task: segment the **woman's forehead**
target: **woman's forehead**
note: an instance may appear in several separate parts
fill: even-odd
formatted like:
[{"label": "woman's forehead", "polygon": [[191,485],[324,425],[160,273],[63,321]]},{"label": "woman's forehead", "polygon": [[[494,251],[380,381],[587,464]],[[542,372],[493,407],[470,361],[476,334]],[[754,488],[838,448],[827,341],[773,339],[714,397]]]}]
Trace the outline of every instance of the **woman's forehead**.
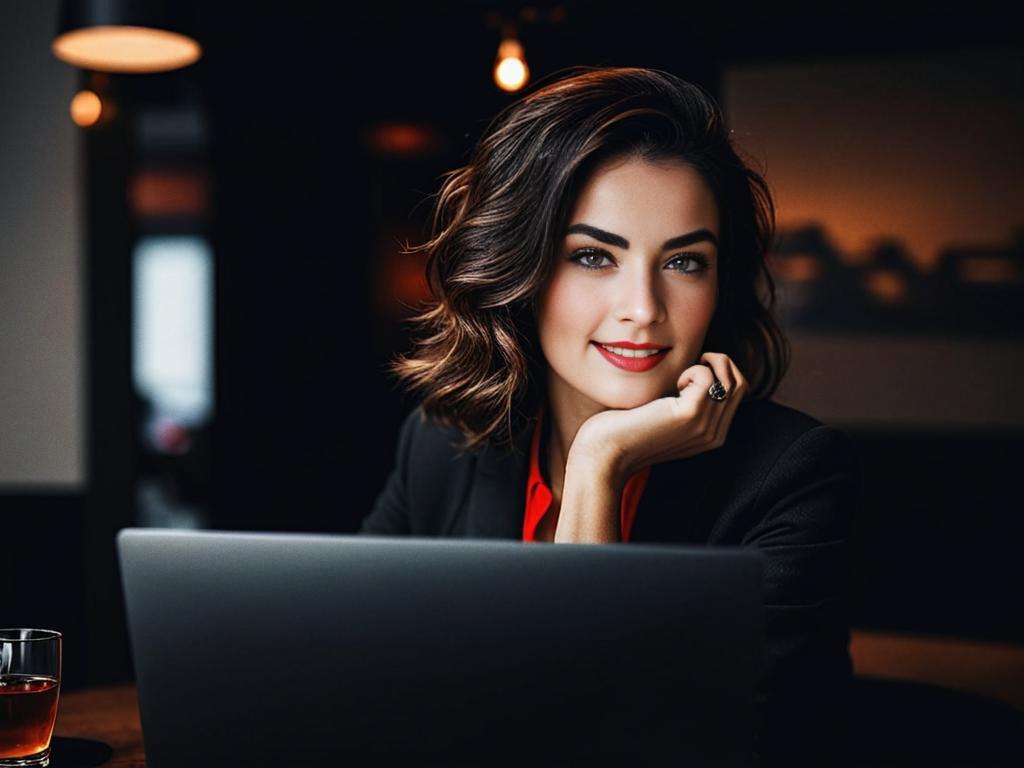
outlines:
[{"label": "woman's forehead", "polygon": [[682,162],[657,162],[634,159],[598,167],[582,187],[574,203],[567,226],[584,223],[627,237],[648,234],[653,238],[704,228],[717,235],[718,225],[718,208],[712,191],[698,171]]}]

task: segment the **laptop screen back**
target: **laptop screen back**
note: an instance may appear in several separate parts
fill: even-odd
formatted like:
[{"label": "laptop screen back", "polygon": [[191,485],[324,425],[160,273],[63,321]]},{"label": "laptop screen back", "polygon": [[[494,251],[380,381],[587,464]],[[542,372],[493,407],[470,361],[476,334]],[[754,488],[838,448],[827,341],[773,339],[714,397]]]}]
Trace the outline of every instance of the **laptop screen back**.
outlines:
[{"label": "laptop screen back", "polygon": [[509,764],[546,757],[548,762],[617,758],[637,763],[680,759],[724,765],[748,765],[755,736],[754,688],[762,663],[762,555],[753,549],[640,545],[552,545],[490,540],[202,532],[131,529],[120,532],[118,541],[148,766],[337,765],[406,758],[412,764]]}]

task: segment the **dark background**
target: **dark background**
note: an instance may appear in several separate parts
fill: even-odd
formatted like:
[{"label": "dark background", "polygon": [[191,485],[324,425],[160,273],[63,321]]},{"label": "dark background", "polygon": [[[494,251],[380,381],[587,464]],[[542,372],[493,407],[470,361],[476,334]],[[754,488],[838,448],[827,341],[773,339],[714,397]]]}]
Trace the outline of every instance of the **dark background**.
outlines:
[{"label": "dark background", "polygon": [[[81,135],[87,199],[88,411],[88,489],[85,493],[2,492],[3,538],[19,544],[3,557],[2,625],[61,627],[66,633],[65,684],[71,687],[132,677],[113,544],[115,531],[137,522],[133,482],[152,460],[135,440],[140,407],[132,391],[129,276],[132,242],[142,232],[200,231],[210,239],[216,260],[216,415],[192,455],[178,462],[188,493],[202,502],[209,528],[353,532],[380,489],[391,464],[397,426],[411,405],[383,369],[391,354],[406,349],[401,307],[378,289],[393,265],[382,257],[381,234],[424,235],[440,174],[462,162],[492,116],[515,97],[496,90],[489,73],[498,36],[485,19],[489,8],[515,15],[517,5],[464,3],[381,4],[339,14],[326,4],[290,2],[266,13],[249,4],[177,3],[175,22],[194,31],[206,50],[203,60],[183,71],[149,76],[112,76],[105,86],[123,107],[120,120]],[[1024,642],[1019,603],[1024,576],[1018,553],[1024,540],[1016,472],[1024,443],[1019,432],[851,430],[865,470],[865,515],[855,523],[855,626]],[[523,29],[533,80],[575,64],[649,66],[673,71],[718,95],[722,70],[730,64],[1013,47],[1018,26],[1011,10],[965,4],[934,11],[743,9],[716,3],[659,12],[655,3],[562,3],[567,19]],[[127,206],[125,189],[138,168],[202,168],[208,182],[209,206],[200,216],[139,219]],[[205,146],[177,154],[138,147],[127,120],[135,110],[187,101],[199,103],[209,122]],[[425,125],[433,139],[428,150],[401,157],[372,150],[373,129],[384,122]]]}]

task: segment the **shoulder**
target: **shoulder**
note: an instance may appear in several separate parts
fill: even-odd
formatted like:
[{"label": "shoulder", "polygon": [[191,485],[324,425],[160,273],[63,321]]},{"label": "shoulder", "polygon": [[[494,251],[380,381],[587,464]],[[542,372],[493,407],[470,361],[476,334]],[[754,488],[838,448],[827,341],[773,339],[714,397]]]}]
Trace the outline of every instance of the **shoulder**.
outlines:
[{"label": "shoulder", "polygon": [[361,532],[387,534],[436,535],[447,529],[450,515],[456,510],[463,491],[474,473],[475,456],[461,450],[462,436],[459,431],[445,426],[427,417],[421,405],[417,405],[402,421],[396,445],[394,464],[385,486],[361,527]]},{"label": "shoulder", "polygon": [[773,439],[782,442],[815,428],[824,425],[822,421],[807,413],[774,401],[765,399],[756,400],[744,399],[738,407],[733,421],[733,428],[768,439]]},{"label": "shoulder", "polygon": [[756,467],[757,482],[754,507],[760,511],[753,518],[759,522],[747,535],[745,544],[757,539],[807,543],[818,540],[846,538],[850,521],[860,504],[861,465],[854,443],[843,430],[796,409],[771,401],[751,401],[738,409],[734,423],[739,429],[736,435],[730,434],[729,439],[736,438],[739,444],[733,449],[751,453],[751,466]]},{"label": "shoulder", "polygon": [[459,430],[444,425],[427,416],[421,405],[417,405],[403,420],[399,433],[396,459],[398,464],[417,475],[429,477],[439,477],[456,465],[471,460],[476,453],[462,451],[463,434]]},{"label": "shoulder", "polygon": [[739,405],[725,443],[719,450],[706,453],[709,470],[713,467],[723,474],[714,475],[724,482],[723,475],[733,483],[734,493],[740,493],[754,511],[750,522],[770,514],[767,510],[789,508],[808,510],[800,501],[828,495],[830,500],[807,517],[823,521],[840,513],[845,517],[849,501],[856,505],[861,482],[861,465],[855,445],[846,432],[798,409],[769,400],[750,400]]},{"label": "shoulder", "polygon": [[757,459],[757,464],[774,466],[785,457],[810,453],[823,452],[835,459],[856,463],[856,451],[848,435],[840,428],[825,423],[810,414],[772,400],[746,400],[738,406],[726,440],[727,453],[734,455],[746,455]]}]

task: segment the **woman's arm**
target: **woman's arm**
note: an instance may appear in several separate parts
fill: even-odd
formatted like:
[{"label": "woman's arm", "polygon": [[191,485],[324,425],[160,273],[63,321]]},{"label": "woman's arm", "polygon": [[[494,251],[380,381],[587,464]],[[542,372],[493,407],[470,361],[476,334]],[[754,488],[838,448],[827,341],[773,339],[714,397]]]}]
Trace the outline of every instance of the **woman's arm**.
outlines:
[{"label": "woman's arm", "polygon": [[567,464],[558,520],[554,538],[554,543],[605,543],[621,541],[620,520],[619,512],[624,481],[612,458],[595,455],[575,456],[571,452]]},{"label": "woman's arm", "polygon": [[[588,418],[576,433],[567,457],[563,493],[554,542],[596,543],[620,541],[619,516],[621,494],[630,476],[650,465],[688,457],[721,447],[724,443],[735,414],[747,391],[748,383],[731,359],[723,353],[703,352],[699,363],[684,369],[676,383],[679,392],[630,409],[607,409]],[[708,391],[715,382],[722,382],[730,394],[725,402],[712,399]]]}]

